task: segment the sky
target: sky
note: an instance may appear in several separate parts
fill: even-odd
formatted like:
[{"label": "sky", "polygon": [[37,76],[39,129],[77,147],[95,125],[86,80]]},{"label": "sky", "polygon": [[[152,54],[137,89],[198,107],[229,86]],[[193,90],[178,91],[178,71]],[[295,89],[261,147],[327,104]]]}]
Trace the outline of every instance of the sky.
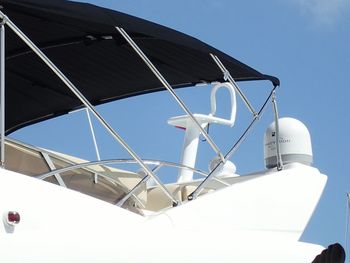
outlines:
[{"label": "sky", "polygon": [[[315,167],[329,177],[323,196],[301,240],[327,246],[332,243],[339,242],[345,246],[346,212],[347,208],[346,193],[350,192],[350,174],[347,169],[350,159],[350,118],[348,111],[350,88],[348,78],[350,74],[350,0],[248,0],[244,1],[224,0],[179,0],[175,1],[153,0],[123,1],[105,0],[85,1],[140,17],[175,29],[195,37],[213,46],[263,73],[276,76],[280,79],[281,85],[276,92],[280,117],[293,117],[302,121],[308,128],[311,134]],[[102,114],[142,158],[159,159],[178,162],[182,145],[183,132],[166,124],[168,118],[184,113],[166,92],[160,93],[131,98],[97,107]],[[85,113],[78,112],[67,116],[34,125],[16,132],[11,136],[33,144],[79,156],[90,160],[96,159]],[[232,158],[240,175],[264,169],[263,144],[263,135],[266,128],[273,120],[272,110],[270,105],[250,136]],[[210,133],[224,153],[229,149],[251,120],[251,116],[242,102],[238,98],[237,120],[234,128],[222,127],[212,127]],[[210,109],[209,93],[210,86],[202,89],[181,89],[176,92],[186,103],[193,113],[208,113]],[[98,124],[94,121],[102,159],[128,157],[126,153],[114,142]],[[268,82],[258,83],[238,83],[257,109],[272,88]],[[198,166],[205,171],[208,166],[208,161],[216,155],[205,142],[201,142],[199,147]],[[219,113],[226,117],[229,110],[229,102],[224,94],[219,94]],[[166,177],[162,179],[167,182],[175,179]]]}]

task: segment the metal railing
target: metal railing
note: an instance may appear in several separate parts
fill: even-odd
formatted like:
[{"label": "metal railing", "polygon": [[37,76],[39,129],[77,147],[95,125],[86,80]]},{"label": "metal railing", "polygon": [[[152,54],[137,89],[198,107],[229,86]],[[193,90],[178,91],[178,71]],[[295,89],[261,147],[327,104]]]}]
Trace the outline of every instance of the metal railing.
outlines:
[{"label": "metal railing", "polygon": [[[107,174],[101,172],[97,172],[93,169],[88,169],[88,167],[95,166],[106,166],[109,168],[111,168],[106,165],[114,165],[137,164],[136,160],[130,159],[108,159],[110,160],[91,161],[77,164],[73,164],[69,166],[63,168],[55,169],[47,173],[35,176],[36,179],[44,180],[52,176],[56,178],[56,180],[58,176],[63,182],[64,175],[62,174],[80,169],[87,169],[87,171],[91,173],[95,173],[99,176],[114,182],[121,186],[123,186],[112,177]],[[178,163],[156,160],[142,160],[145,164],[155,166],[152,170],[153,173],[157,173],[160,169],[164,167],[168,167],[180,169],[186,169],[206,178],[208,175],[206,172],[187,166]],[[121,206],[140,188],[142,184],[148,181],[151,177],[147,174],[125,195],[125,196],[115,204]],[[214,176],[213,179],[218,182],[224,186],[228,186],[229,184],[222,180]],[[123,170],[119,170],[114,173],[120,173],[124,172]],[[125,186],[124,189],[128,189]]]},{"label": "metal railing", "polygon": [[[140,165],[146,175],[141,181],[146,181],[152,177],[168,198],[177,206],[178,202],[160,180],[154,172],[165,166],[170,166],[190,170],[201,175],[207,176],[192,193],[188,196],[188,200],[195,199],[211,179],[213,179],[227,185],[226,183],[215,177],[215,173],[233,154],[245,139],[258,119],[259,119],[266,106],[268,101],[272,98],[274,108],[276,127],[278,130],[278,113],[274,94],[276,87],[275,85],[273,89],[258,113],[256,112],[251,104],[236,83],[234,79],[217,56],[213,54],[209,54],[223,73],[224,79],[229,81],[235,88],[252,114],[253,114],[253,119],[247,128],[238,140],[224,156],[223,154],[208,134],[198,122],[191,112],[176,94],[170,85],[131,38],[122,28],[116,27],[118,31],[127,41],[157,77],[167,90],[169,91],[176,101],[196,125],[210,145],[218,155],[220,157],[220,161],[208,175],[200,170],[175,163],[141,159],[122,138],[105,120],[97,111],[95,108],[77,88],[35,44],[4,14],[0,10],[0,17],[2,21],[0,32],[0,54],[1,58],[0,69],[0,74],[1,98],[0,100],[1,120],[0,124],[1,142],[0,163],[4,158],[4,123],[4,66],[4,25],[6,25],[21,39],[27,44],[30,48],[63,82],[76,96],[87,109],[94,114],[96,118],[130,155],[134,160],[119,159],[99,161],[77,164],[67,167],[59,169],[55,169],[48,173],[38,176],[39,179],[44,179],[50,176],[55,176],[60,180],[59,174],[70,170],[82,168],[93,165],[103,165],[119,163],[136,163]],[[148,165],[157,165],[156,169],[150,169]],[[276,141],[278,151],[279,151],[278,135]],[[279,168],[283,166],[279,157]],[[137,185],[130,192],[136,191]],[[133,193],[127,193],[131,196]]]}]

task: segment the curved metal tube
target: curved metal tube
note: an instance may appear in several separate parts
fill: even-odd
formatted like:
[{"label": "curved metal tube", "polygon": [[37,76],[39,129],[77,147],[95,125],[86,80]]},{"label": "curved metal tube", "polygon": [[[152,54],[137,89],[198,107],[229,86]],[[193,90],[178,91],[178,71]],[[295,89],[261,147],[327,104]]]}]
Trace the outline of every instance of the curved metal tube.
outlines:
[{"label": "curved metal tube", "polygon": [[[78,164],[72,165],[68,167],[60,168],[38,176],[35,178],[43,180],[51,176],[54,176],[58,174],[78,169],[86,168],[89,166],[95,165],[118,164],[136,164],[137,161],[130,159],[111,159],[109,160],[95,161]],[[163,166],[172,167],[180,169],[185,168],[183,169],[188,169],[192,171],[197,174],[207,177],[208,174],[200,170],[180,164],[170,162],[155,160],[144,160],[144,163],[153,165],[157,166],[151,170],[155,173]],[[135,185],[120,201],[115,204],[122,207],[126,200],[133,196],[135,192],[140,186],[144,182],[148,181],[151,177],[148,175],[142,178],[140,182]],[[229,184],[215,177],[213,177],[214,180],[226,186],[230,185]],[[115,180],[112,178],[103,174],[99,173],[98,175],[114,182]]]},{"label": "curved metal tube", "polygon": [[[58,173],[62,173],[77,169],[83,168],[94,165],[120,164],[135,164],[138,162],[132,159],[108,159],[110,160],[94,161],[77,164],[62,168],[56,169],[47,173],[36,176],[35,177],[35,178],[43,180]],[[208,174],[200,170],[194,168],[179,164],[171,162],[155,160],[143,160],[145,164],[158,165],[177,168],[183,168],[188,169],[200,175],[202,175],[206,177]],[[221,180],[217,179],[218,181],[222,182]]]}]

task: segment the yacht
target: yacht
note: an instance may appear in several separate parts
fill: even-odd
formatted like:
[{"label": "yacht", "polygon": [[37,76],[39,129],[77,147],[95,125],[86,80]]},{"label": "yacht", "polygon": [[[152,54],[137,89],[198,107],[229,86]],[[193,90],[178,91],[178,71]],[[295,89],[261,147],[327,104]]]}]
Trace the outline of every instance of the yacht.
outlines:
[{"label": "yacht", "polygon": [[[89,4],[62,0],[2,0],[0,12],[1,21],[0,34],[0,211],[2,216],[0,224],[0,262],[124,262],[294,262],[345,262],[345,251],[338,243],[327,248],[299,240],[319,200],[328,178],[312,165],[313,159],[311,137],[307,127],[300,121],[290,117],[279,118],[275,91],[280,83],[277,77],[264,74],[195,38],[157,24],[122,13]],[[179,163],[164,160],[146,159],[137,153],[95,107],[101,104],[165,90],[183,114],[169,117],[166,124],[184,130],[183,146]],[[92,115],[121,146],[130,158],[97,159],[93,161],[33,145],[8,137],[11,133],[28,126],[73,112],[86,109],[88,116]],[[248,136],[270,103],[274,113],[264,135],[264,153],[265,169],[240,175],[231,159]],[[225,126],[235,128],[237,106],[239,99],[251,114],[249,124],[235,142],[228,138],[229,150],[223,153],[208,132],[211,126]],[[210,113],[193,113],[176,91],[188,87],[210,90]],[[252,81],[268,83],[268,95],[260,107],[253,106],[240,84]],[[203,138],[212,152],[213,158],[209,161],[207,170],[196,168],[199,141]],[[217,114],[219,89],[225,91],[230,104],[227,118]],[[159,173],[167,173],[168,178],[175,178],[172,182],[162,180]]]}]

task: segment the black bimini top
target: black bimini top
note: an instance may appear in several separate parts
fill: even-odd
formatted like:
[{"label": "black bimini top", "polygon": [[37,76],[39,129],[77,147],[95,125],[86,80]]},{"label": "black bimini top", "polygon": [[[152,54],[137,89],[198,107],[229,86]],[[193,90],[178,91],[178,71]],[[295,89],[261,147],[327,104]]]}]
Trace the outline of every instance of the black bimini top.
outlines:
[{"label": "black bimini top", "polygon": [[[88,4],[59,0],[0,0],[2,12],[20,28],[56,65],[94,105],[131,96],[164,90],[164,88],[152,73],[116,30],[115,26],[123,28],[134,40],[174,88],[189,86],[204,82],[222,81],[223,75],[210,56],[210,52],[217,55],[236,80],[271,80],[275,86],[280,83],[277,78],[262,74],[212,47],[192,37],[160,25],[118,12]],[[45,65],[10,29],[6,26],[6,133],[8,134],[22,127],[47,119],[67,113],[83,105],[60,80]]]}]

